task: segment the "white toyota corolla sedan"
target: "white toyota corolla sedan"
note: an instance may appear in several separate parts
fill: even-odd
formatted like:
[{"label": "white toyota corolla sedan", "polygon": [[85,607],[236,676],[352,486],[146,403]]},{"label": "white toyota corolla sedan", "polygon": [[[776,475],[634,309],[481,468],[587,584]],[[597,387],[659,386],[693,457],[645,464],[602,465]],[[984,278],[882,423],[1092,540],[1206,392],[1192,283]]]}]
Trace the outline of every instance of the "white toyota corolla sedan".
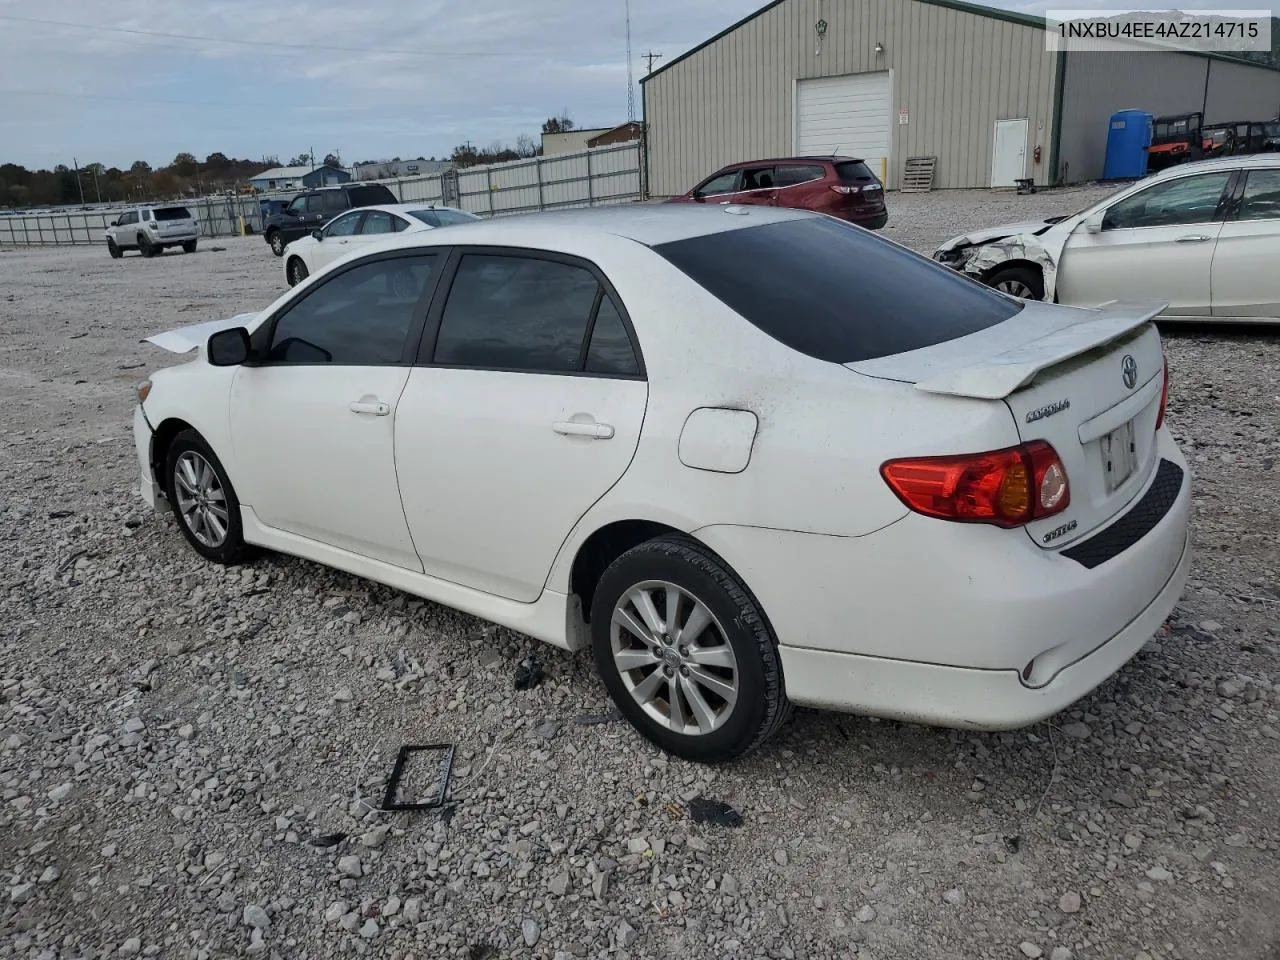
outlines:
[{"label": "white toyota corolla sedan", "polygon": [[1088,311],[1010,298],[863,229],[802,210],[642,206],[519,216],[403,236],[329,265],[260,312],[158,334],[152,343],[194,357],[141,383],[134,425],[144,499],[173,512],[190,546],[212,562],[239,563],[257,546],[304,557],[494,621],[572,651],[590,646],[609,694],[638,731],[671,753],[707,762],[735,757],[763,742],[797,704],[966,728],[1016,729],[1061,710],[1110,677],[1154,634],[1178,600],[1188,570],[1189,471],[1163,420],[1168,376],[1153,318],[1164,302],[1110,303]]},{"label": "white toyota corolla sedan", "polygon": [[339,258],[373,246],[393,234],[417,232],[481,219],[475,215],[452,207],[431,206],[424,203],[406,203],[381,205],[357,208],[337,216],[323,227],[288,244],[282,257],[285,279],[291,287]]}]

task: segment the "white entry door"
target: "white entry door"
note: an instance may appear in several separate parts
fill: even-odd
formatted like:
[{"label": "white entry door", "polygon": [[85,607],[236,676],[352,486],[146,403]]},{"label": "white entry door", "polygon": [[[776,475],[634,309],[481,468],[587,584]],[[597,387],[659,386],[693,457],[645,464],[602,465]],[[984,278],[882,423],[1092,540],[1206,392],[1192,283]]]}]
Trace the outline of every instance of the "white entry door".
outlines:
[{"label": "white entry door", "polygon": [[890,149],[891,84],[888,71],[799,80],[796,87],[795,122],[795,153],[800,156],[825,156],[836,154],[864,160],[877,176],[886,176]]},{"label": "white entry door", "polygon": [[991,187],[1016,186],[1015,181],[1025,177],[1028,119],[997,120],[995,127],[991,172]]}]

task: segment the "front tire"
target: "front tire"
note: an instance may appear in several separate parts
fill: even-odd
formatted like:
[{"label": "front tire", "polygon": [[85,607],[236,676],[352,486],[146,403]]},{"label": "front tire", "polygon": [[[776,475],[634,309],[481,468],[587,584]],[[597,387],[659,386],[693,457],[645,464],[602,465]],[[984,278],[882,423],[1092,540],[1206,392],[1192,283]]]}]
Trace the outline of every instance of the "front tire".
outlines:
[{"label": "front tire", "polygon": [[1045,296],[1043,275],[1039,271],[1027,266],[1014,266],[995,270],[986,279],[988,285],[1004,293],[1027,300],[1043,301]]},{"label": "front tire", "polygon": [[180,530],[193,548],[206,559],[225,565],[239,564],[250,555],[250,547],[244,542],[239,501],[223,466],[200,434],[194,430],[184,430],[175,437],[168,450],[166,458],[166,491]]},{"label": "front tire", "polygon": [[286,244],[279,230],[272,230],[268,237],[268,241],[271,249],[275,256],[279,257],[283,255]]},{"label": "front tire", "polygon": [[183,242],[182,247],[183,251],[188,254],[196,252],[197,248],[197,241],[194,240]]},{"label": "front tire", "polygon": [[623,554],[606,569],[595,591],[591,613],[592,645],[599,673],[615,704],[642,735],[669,753],[697,762],[726,762],[751,751],[775,733],[790,714],[775,636],[750,590],[715,554],[694,540],[672,536],[648,541]]},{"label": "front tire", "polygon": [[109,254],[113,259],[118,259],[123,256],[123,252],[118,246],[112,238],[107,238],[107,246]]},{"label": "front tire", "polygon": [[286,272],[289,285],[294,286],[306,279],[309,274],[307,267],[300,257],[294,256],[289,259]]}]

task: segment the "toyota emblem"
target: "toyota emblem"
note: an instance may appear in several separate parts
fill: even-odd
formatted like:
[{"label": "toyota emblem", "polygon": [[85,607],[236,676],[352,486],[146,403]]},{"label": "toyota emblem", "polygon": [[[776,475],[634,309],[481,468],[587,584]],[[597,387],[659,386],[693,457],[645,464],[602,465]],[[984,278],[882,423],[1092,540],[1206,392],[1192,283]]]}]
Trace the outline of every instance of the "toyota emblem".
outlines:
[{"label": "toyota emblem", "polygon": [[1126,388],[1131,389],[1136,385],[1138,376],[1137,364],[1132,355],[1125,355],[1122,362],[1122,379]]}]

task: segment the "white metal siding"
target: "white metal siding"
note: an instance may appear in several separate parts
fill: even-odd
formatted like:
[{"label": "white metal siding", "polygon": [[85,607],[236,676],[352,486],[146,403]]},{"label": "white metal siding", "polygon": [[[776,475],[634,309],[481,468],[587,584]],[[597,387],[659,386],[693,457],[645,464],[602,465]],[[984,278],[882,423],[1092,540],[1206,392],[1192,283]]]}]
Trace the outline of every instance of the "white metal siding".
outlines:
[{"label": "white metal siding", "polygon": [[835,77],[798,80],[796,91],[796,127],[795,152],[800,155],[840,154],[865,159],[878,176],[883,173],[881,161],[890,157],[890,134],[891,90],[890,75],[886,72]]},{"label": "white metal siding", "polygon": [[[784,0],[684,59],[647,79],[644,85],[648,127],[650,192],[656,196],[680,194],[726,163],[790,154],[795,148],[795,101],[798,80],[892,71],[889,187],[897,186],[907,156],[937,156],[935,187],[986,187],[989,182],[993,129],[997,119],[1029,118],[1029,150],[1041,144],[1044,158],[1040,164],[1028,163],[1028,175],[1047,183],[1057,55],[1046,51],[1043,29],[919,0]],[[825,38],[819,46],[814,23],[820,18],[829,22]],[[908,123],[898,124],[898,111],[906,108]]]}]

